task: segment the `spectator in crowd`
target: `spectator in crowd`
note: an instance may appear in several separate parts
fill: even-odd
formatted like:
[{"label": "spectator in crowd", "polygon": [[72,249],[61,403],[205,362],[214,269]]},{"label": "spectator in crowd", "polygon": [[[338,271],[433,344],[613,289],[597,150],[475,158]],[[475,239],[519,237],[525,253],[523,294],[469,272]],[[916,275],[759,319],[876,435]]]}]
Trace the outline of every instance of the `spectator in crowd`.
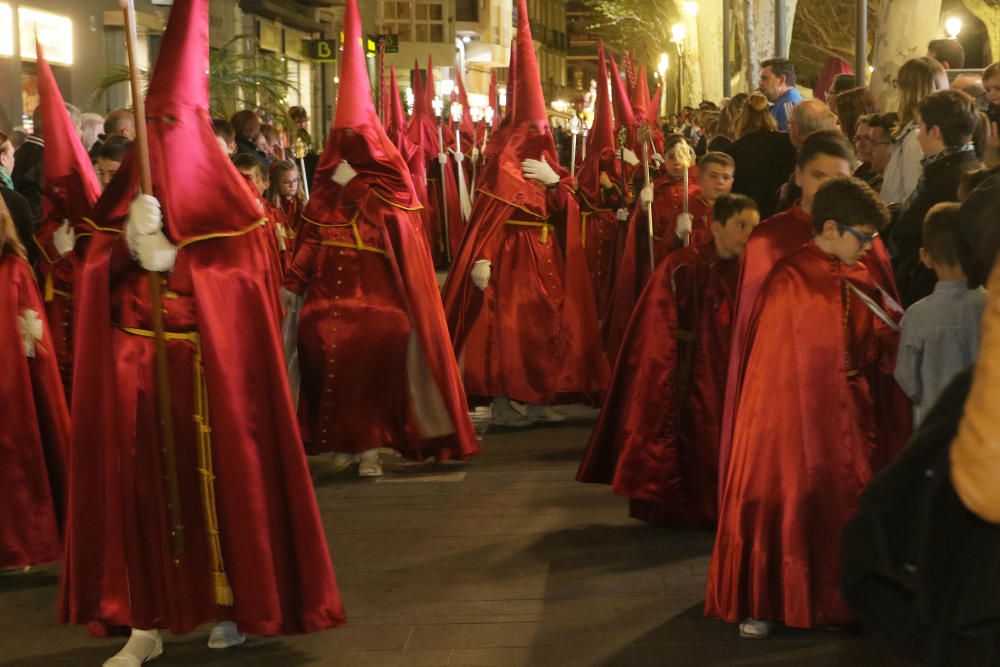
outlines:
[{"label": "spectator in crowd", "polygon": [[913,194],[902,207],[899,218],[891,229],[890,240],[895,249],[894,268],[898,288],[903,304],[908,306],[925,297],[933,291],[935,280],[933,272],[921,263],[922,229],[923,222],[930,208],[938,203],[957,201],[959,183],[963,174],[981,166],[970,143],[976,120],[976,113],[972,99],[961,91],[943,90],[932,93],[921,102],[918,108],[918,141],[924,158],[922,162],[923,173]]},{"label": "spectator in crowd", "polygon": [[892,154],[893,138],[893,132],[898,123],[898,117],[896,113],[891,113],[872,114],[865,117],[867,125],[866,138],[861,140],[866,146],[866,155],[871,155],[868,159],[868,169],[865,178],[876,191],[880,190],[882,186],[884,173]]},{"label": "spectator in crowd", "polygon": [[[838,131],[838,118],[823,101],[813,99],[801,102],[793,108],[788,120],[789,138],[796,150],[801,148],[806,138],[817,131]],[[792,169],[785,184],[782,185],[778,196],[777,211],[783,211],[788,209],[803,196],[801,189],[796,182],[794,169]]]},{"label": "spectator in crowd", "polygon": [[17,233],[28,254],[28,259],[32,266],[37,258],[38,247],[32,240],[34,232],[34,226],[30,206],[25,198],[13,190],[12,183],[10,178],[15,162],[14,149],[8,136],[0,132],[0,195],[10,212]]},{"label": "spectator in crowd", "polygon": [[260,150],[270,157],[269,163],[284,159],[285,149],[281,133],[272,125],[261,125],[261,135],[264,144],[260,146]]},{"label": "spectator in crowd", "polygon": [[977,188],[989,178],[1000,172],[1000,165],[995,165],[991,167],[984,167],[970,171],[965,172],[962,176],[960,180],[957,197],[959,202],[964,202],[969,196]]},{"label": "spectator in crowd", "polygon": [[2,187],[13,190],[13,183],[11,179],[11,175],[13,171],[15,162],[15,149],[8,136],[0,132],[0,187]]},{"label": "spectator in crowd", "polygon": [[922,154],[918,137],[917,109],[922,100],[935,91],[948,89],[948,79],[942,65],[929,56],[908,60],[900,69],[897,77],[899,126],[894,130],[892,155],[885,171],[881,197],[886,204],[903,203],[916,187],[921,173]]},{"label": "spectator in crowd", "polygon": [[831,109],[837,116],[840,129],[850,140],[854,141],[859,119],[863,116],[880,112],[878,101],[868,88],[858,87],[838,94],[833,97],[831,103]]},{"label": "spectator in crowd", "polygon": [[232,125],[228,120],[216,118],[212,121],[215,135],[223,152],[228,156],[234,155],[236,151],[236,139],[235,132]]},{"label": "spectator in crowd", "polygon": [[771,103],[771,112],[777,125],[778,131],[788,132],[788,118],[792,108],[801,102],[803,98],[795,88],[796,76],[794,64],[790,60],[783,58],[775,58],[763,61],[760,76],[759,89]]},{"label": "spectator in crowd", "polygon": [[251,110],[243,110],[236,113],[230,121],[234,130],[236,138],[236,154],[248,154],[253,156],[265,167],[268,163],[267,155],[259,149],[258,142],[261,137],[261,122],[257,113]]},{"label": "spectator in crowd", "polygon": [[106,189],[117,173],[126,155],[132,146],[133,142],[120,134],[109,138],[104,142],[97,154],[95,164],[98,177],[102,189]]},{"label": "spectator in crowd", "polygon": [[[40,222],[42,214],[42,188],[44,176],[43,158],[44,144],[44,129],[41,108],[37,107],[33,113],[33,134],[16,150],[14,168],[11,175],[14,189],[27,200],[30,207],[32,220],[36,223]],[[36,245],[28,240],[26,246],[30,247]]]},{"label": "spectator in crowd", "polygon": [[312,141],[309,129],[309,117],[306,109],[300,106],[294,106],[289,109],[289,116],[292,122],[293,130],[290,139],[290,145],[294,147],[296,139],[301,138],[308,152],[312,150]]},{"label": "spectator in crowd", "polygon": [[960,210],[959,203],[940,203],[931,208],[922,225],[923,245],[920,249],[920,259],[926,268],[934,272],[937,280],[932,293],[911,306],[901,322],[902,332],[894,377],[913,403],[915,426],[919,424],[945,388],[958,373],[975,363],[979,344],[979,330],[985,304],[985,294],[979,289],[970,290],[958,257]]},{"label": "spectator in crowd", "polygon": [[81,115],[81,138],[85,148],[89,153],[91,149],[99,140],[104,128],[104,119],[100,114],[89,112]]},{"label": "spectator in crowd", "polygon": [[98,155],[104,142],[108,141],[111,137],[119,136],[130,141],[135,141],[135,124],[133,112],[130,110],[122,108],[111,112],[104,120],[104,133],[91,148],[89,154],[92,160],[96,161]]},{"label": "spectator in crowd", "polygon": [[831,100],[837,96],[856,87],[856,77],[852,74],[843,73],[835,76],[832,84],[826,94],[828,104],[832,105]]},{"label": "spectator in crowd", "polygon": [[725,103],[719,115],[718,123],[714,133],[710,138],[707,147],[708,152],[725,152],[736,139],[736,123],[740,113],[748,98],[747,94],[739,93]]},{"label": "spectator in crowd", "polygon": [[954,39],[936,39],[929,42],[927,56],[936,60],[940,63],[945,70],[952,69],[960,69],[964,68],[965,62],[965,55],[964,48],[958,40]]},{"label": "spectator in crowd", "polygon": [[749,97],[736,123],[736,140],[726,151],[735,160],[736,172],[733,191],[753,198],[758,204],[762,218],[770,217],[776,210],[778,191],[789,173],[795,168],[796,151],[787,134],[778,131],[775,121],[769,110],[767,98],[762,93],[753,93]]}]

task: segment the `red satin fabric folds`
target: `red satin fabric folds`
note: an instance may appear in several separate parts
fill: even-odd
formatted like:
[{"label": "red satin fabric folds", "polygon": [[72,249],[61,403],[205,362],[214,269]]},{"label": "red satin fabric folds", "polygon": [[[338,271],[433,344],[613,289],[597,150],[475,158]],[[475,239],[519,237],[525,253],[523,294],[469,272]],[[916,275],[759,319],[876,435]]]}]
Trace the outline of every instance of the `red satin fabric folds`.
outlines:
[{"label": "red satin fabric folds", "polygon": [[[65,457],[69,454],[70,434],[69,416],[58,369],[54,343],[41,298],[28,263],[7,249],[0,252],[0,369],[0,472],[0,507],[4,508],[0,526],[0,568],[21,568],[59,560],[62,556],[61,532],[65,505]],[[26,308],[36,311],[43,324],[43,338],[35,342],[35,356],[29,359],[24,352],[18,319]]]},{"label": "red satin fabric folds", "polygon": [[[304,438],[310,451],[359,452],[382,446],[396,447],[409,457],[468,458],[480,450],[468,414],[458,369],[448,335],[432,265],[421,222],[420,210],[396,202],[410,200],[408,188],[395,196],[360,177],[334,198],[335,208],[322,208],[323,223],[306,216],[302,239],[285,286],[293,292],[307,295],[299,317],[299,349],[302,360],[302,389],[299,414]],[[319,198],[309,208],[319,210]]]},{"label": "red satin fabric folds", "polygon": [[719,526],[709,573],[705,613],[733,623],[751,617],[803,628],[846,625],[855,619],[840,595],[840,530],[856,508],[858,496],[875,473],[901,449],[908,435],[907,404],[892,377],[899,334],[877,318],[848,285],[849,281],[888,309],[888,314],[897,320],[901,315],[879,291],[862,265],[846,267],[811,243],[779,262],[762,288],[749,327],[745,373],[736,416],[731,456],[721,495]]},{"label": "red satin fabric folds", "polygon": [[[511,202],[484,188],[479,191],[471,217],[473,223],[444,289],[445,310],[455,347],[463,364],[465,389],[470,396],[504,396],[528,403],[549,404],[561,393],[589,394],[605,388],[610,373],[600,345],[596,309],[580,234],[580,215],[567,178],[546,195],[537,191],[541,186],[520,180],[520,164],[493,165],[505,171],[510,185],[499,190],[510,191],[515,179],[521,183]],[[474,286],[469,277],[476,260],[491,260],[493,272],[485,293]]]},{"label": "red satin fabric folds", "polygon": [[717,511],[717,447],[738,265],[737,259],[719,259],[712,240],[671,253],[655,272],[640,297],[626,333],[605,404],[577,476],[580,482],[610,483],[615,493],[635,500],[632,515],[681,527],[713,527]]}]

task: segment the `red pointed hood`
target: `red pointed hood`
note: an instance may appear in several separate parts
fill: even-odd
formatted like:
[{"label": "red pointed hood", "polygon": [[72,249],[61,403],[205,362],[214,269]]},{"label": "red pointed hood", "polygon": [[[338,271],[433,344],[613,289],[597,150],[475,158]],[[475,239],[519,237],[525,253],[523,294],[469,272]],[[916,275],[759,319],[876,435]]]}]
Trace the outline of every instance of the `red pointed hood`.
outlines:
[{"label": "red pointed hood", "polygon": [[[259,198],[220,150],[211,125],[207,72],[209,47],[208,34],[209,14],[207,0],[175,0],[146,100],[146,112],[153,193],[160,202],[164,220],[165,232],[174,243],[191,242],[208,236],[238,234],[254,228],[265,215]],[[138,165],[131,152],[95,208],[94,219],[107,226],[123,223],[129,205],[139,187]]]},{"label": "red pointed hood", "polygon": [[405,129],[407,121],[400,93],[396,74],[395,65],[391,65],[390,72],[389,88],[386,92],[385,109],[386,107],[385,123],[386,132],[390,139],[398,144],[398,139],[399,135],[405,135]]},{"label": "red pointed hood", "polygon": [[611,74],[612,99],[615,117],[616,129],[624,126],[631,127],[635,125],[636,121],[628,94],[627,94],[625,81],[623,79],[614,57],[610,58]]},{"label": "red pointed hood", "polygon": [[650,103],[650,105],[647,116],[652,119],[659,117],[659,110],[661,105],[661,101],[664,90],[663,82],[661,81]]},{"label": "red pointed hood", "polygon": [[404,206],[417,206],[418,202],[408,168],[394,143],[390,141],[376,115],[367,70],[363,45],[363,34],[357,0],[347,0],[343,26],[344,39],[337,107],[337,116],[316,171],[314,190],[305,214],[312,220],[323,223],[338,221],[342,206],[339,198],[345,189],[333,182],[332,175],[340,162],[346,160],[358,173],[358,177],[382,196]]},{"label": "red pointed hood", "polygon": [[[516,202],[528,210],[545,211],[545,188],[539,188],[537,183],[524,181],[521,164],[523,160],[544,158],[563,178],[569,174],[559,165],[548,120],[527,12],[526,0],[518,0],[518,15],[517,35],[512,51],[512,84],[508,90],[508,112],[500,129],[489,145],[494,149],[488,152],[488,161],[481,181],[483,190],[505,201]],[[513,100],[509,97],[511,88],[514,92]]]},{"label": "red pointed hood", "polygon": [[469,101],[461,72],[457,70],[456,75],[456,83],[458,95],[458,100],[462,107],[462,117],[460,128],[464,152],[469,152],[471,150],[475,136],[475,128],[472,120]]},{"label": "red pointed hood", "polygon": [[420,147],[426,160],[435,159],[440,152],[436,120],[432,107],[433,95],[428,100],[427,93],[428,86],[433,91],[433,82],[429,71],[425,81],[420,76],[419,63],[415,61],[413,78],[411,85],[414,97],[413,113],[406,128],[407,136],[412,144]]},{"label": "red pointed hood", "polygon": [[433,116],[435,112],[433,104],[436,94],[432,58],[429,54],[428,56],[424,92],[424,103],[426,111]]},{"label": "red pointed hood", "polygon": [[[637,82],[637,77],[633,59],[630,51],[626,51],[624,57],[624,61],[623,65],[624,69],[626,89],[631,100],[633,96]],[[633,110],[635,108],[633,102]]]},{"label": "red pointed hood", "polygon": [[76,131],[49,66],[44,57],[42,46],[36,42],[38,87],[45,136],[43,217],[45,221],[69,219],[72,225],[89,214],[102,192],[88,155]]},{"label": "red pointed hood", "polygon": [[425,89],[420,72],[419,64],[415,59],[414,63],[413,78],[411,82],[411,89],[414,97],[412,113],[412,117],[423,116],[431,111],[425,104],[424,89]]},{"label": "red pointed hood", "polygon": [[649,109],[651,104],[645,67],[644,65],[640,65],[637,74],[636,84],[633,89],[631,97],[631,106],[634,113],[638,119],[649,119]]},{"label": "red pointed hood", "polygon": [[516,127],[527,123],[539,126],[548,126],[548,118],[534,45],[529,23],[526,0],[518,0],[518,26],[515,45],[517,54],[517,71],[515,87],[515,100],[513,122]]},{"label": "red pointed hood", "polygon": [[577,173],[579,192],[591,204],[598,205],[601,199],[600,171],[606,171],[614,184],[619,181],[618,163],[615,158],[616,144],[607,68],[604,53],[603,42],[599,42],[597,93],[594,110],[594,121],[588,135],[587,156],[581,163]]},{"label": "red pointed hood", "polygon": [[492,110],[493,114],[491,131],[495,131],[499,125],[500,119],[499,101],[497,87],[497,79],[495,70],[491,70],[489,89],[488,105]]}]

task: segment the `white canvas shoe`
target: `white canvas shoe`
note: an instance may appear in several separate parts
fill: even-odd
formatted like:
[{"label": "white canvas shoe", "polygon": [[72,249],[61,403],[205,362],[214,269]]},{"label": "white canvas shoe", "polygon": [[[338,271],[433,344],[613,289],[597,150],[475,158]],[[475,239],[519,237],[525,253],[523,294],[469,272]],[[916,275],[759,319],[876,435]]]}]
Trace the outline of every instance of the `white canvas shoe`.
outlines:
[{"label": "white canvas shoe", "polygon": [[382,468],[378,449],[372,449],[365,452],[360,455],[360,461],[358,473],[360,477],[379,477],[383,475],[383,470]]},{"label": "white canvas shoe", "polygon": [[567,415],[553,407],[549,406],[530,404],[524,405],[524,411],[527,416],[537,421],[551,423],[557,423],[566,421]]},{"label": "white canvas shoe", "polygon": [[739,626],[740,637],[746,639],[765,639],[769,637],[774,624],[771,622],[758,620],[751,618],[746,618]]},{"label": "white canvas shoe", "polygon": [[147,631],[133,629],[131,636],[127,642],[118,653],[103,663],[103,667],[139,667],[143,664],[161,656],[163,652],[163,641],[159,630]]},{"label": "white canvas shoe", "polygon": [[332,454],[329,467],[331,472],[335,474],[346,470],[357,461],[357,456],[352,454],[337,452]]},{"label": "white canvas shoe", "polygon": [[217,624],[212,630],[209,636],[208,645],[209,649],[225,649],[239,646],[245,643],[246,639],[246,635],[239,632],[236,624],[230,621],[225,621]]},{"label": "white canvas shoe", "polygon": [[505,397],[496,397],[493,402],[492,411],[492,424],[506,427],[521,428],[529,426],[533,424],[535,420],[528,416],[516,410],[513,406],[512,401]]}]

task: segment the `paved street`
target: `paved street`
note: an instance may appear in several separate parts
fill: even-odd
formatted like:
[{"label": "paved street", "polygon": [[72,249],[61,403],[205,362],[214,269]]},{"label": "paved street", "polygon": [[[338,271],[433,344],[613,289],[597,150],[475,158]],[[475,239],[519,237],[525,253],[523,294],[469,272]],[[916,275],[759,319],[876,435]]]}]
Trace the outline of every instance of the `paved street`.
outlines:
[{"label": "paved street", "polygon": [[[475,463],[395,471],[376,482],[326,474],[319,461],[313,464],[320,504],[350,625],[311,636],[280,639],[251,639],[245,647],[220,653],[205,648],[207,631],[170,641],[156,667],[200,665],[324,666],[565,665],[896,665],[862,635],[851,633],[783,631],[764,643],[739,640],[735,627],[701,617],[702,598],[711,544],[711,534],[663,530],[628,520],[626,501],[611,495],[606,487],[579,484],[572,480],[595,414],[579,412],[568,424],[516,432],[495,429],[486,436],[486,454]],[[0,577],[0,665],[26,667],[98,667],[122,641],[89,639],[84,629],[57,626],[53,621],[58,569],[46,568],[28,575]]]}]

